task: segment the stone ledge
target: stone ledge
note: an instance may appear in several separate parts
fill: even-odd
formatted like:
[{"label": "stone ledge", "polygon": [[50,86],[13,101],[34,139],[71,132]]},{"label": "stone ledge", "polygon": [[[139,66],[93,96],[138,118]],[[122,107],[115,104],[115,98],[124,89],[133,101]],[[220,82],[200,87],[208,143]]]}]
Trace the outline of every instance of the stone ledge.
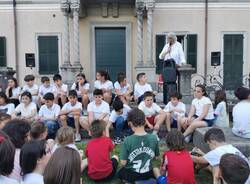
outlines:
[{"label": "stone ledge", "polygon": [[[226,138],[226,142],[233,145],[234,146],[240,150],[245,156],[250,157],[250,140],[248,139],[241,138],[236,136],[232,133],[231,128],[222,128]],[[207,127],[205,128],[199,128],[194,132],[193,139],[193,145],[199,148],[204,152],[206,153],[210,150],[208,146],[204,141],[204,136],[207,130],[208,131],[212,127]]]}]

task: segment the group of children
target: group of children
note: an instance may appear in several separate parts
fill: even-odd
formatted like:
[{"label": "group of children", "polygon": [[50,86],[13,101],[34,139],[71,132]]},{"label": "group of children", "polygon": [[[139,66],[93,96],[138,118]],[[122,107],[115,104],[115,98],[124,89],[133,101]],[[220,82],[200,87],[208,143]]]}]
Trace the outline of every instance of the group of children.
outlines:
[{"label": "group of children", "polygon": [[[250,184],[248,179],[250,170],[247,158],[235,147],[225,142],[225,137],[223,131],[218,128],[213,128],[207,131],[204,138],[205,142],[209,145],[211,151],[205,154],[200,149],[196,148],[189,152],[186,147],[183,134],[177,130],[171,130],[166,137],[166,141],[168,149],[163,155],[160,168],[153,167],[153,161],[161,159],[157,137],[145,131],[146,120],[145,115],[140,109],[134,108],[128,114],[127,120],[133,132],[133,134],[125,138],[120,151],[120,156],[112,155],[115,146],[110,138],[106,135],[106,122],[103,120],[94,120],[89,129],[90,134],[92,138],[86,145],[84,152],[76,147],[74,139],[74,130],[70,127],[61,127],[57,132],[55,141],[48,139],[46,142],[47,132],[47,127],[42,123],[36,122],[31,125],[25,120],[21,120],[15,119],[8,122],[0,132],[0,183],[9,184],[16,184],[20,183],[25,184],[80,184],[83,178],[86,177],[81,174],[86,171],[88,178],[98,183],[109,182],[116,176],[126,183],[142,183],[175,184],[179,183],[184,184],[196,184],[194,173],[194,162],[196,170],[205,166],[213,172],[214,180],[214,184],[220,184],[220,180],[225,184]],[[118,163],[122,168],[118,169]]]},{"label": "group of children", "polygon": [[[205,140],[212,150],[224,145],[235,151],[225,151],[219,155],[208,153],[202,157],[191,156],[185,146],[185,142],[189,142],[195,129],[199,127],[210,127],[215,125],[219,127],[229,127],[229,122],[227,112],[225,91],[220,90],[215,92],[215,108],[207,95],[204,85],[196,85],[194,95],[189,114],[186,114],[186,107],[182,100],[181,93],[171,93],[169,102],[163,109],[155,103],[155,93],[147,82],[146,73],[140,73],[136,76],[138,81],[135,85],[133,93],[131,86],[127,83],[125,73],[119,73],[113,88],[113,84],[109,79],[108,73],[104,71],[98,71],[94,85],[93,96],[90,92],[90,85],[82,72],[76,76],[76,80],[69,91],[67,85],[62,83],[62,77],[57,73],[53,78],[54,83],[52,86],[48,77],[42,77],[42,84],[39,88],[34,82],[34,76],[28,74],[24,79],[26,84],[22,89],[18,86],[16,78],[9,79],[6,93],[0,92],[0,127],[4,132],[0,132],[0,161],[0,182],[11,183],[15,184],[21,181],[25,184],[35,183],[40,184],[76,184],[80,182],[81,173],[87,169],[87,174],[90,179],[99,182],[110,181],[116,175],[125,182],[144,182],[153,178],[157,178],[157,183],[184,184],[195,184],[193,161],[198,166],[211,166],[214,178],[214,183],[218,183],[220,177],[219,170],[224,168],[223,164],[219,167],[221,156],[226,153],[237,153],[241,157],[236,159],[243,159],[243,163],[247,160],[239,151],[226,144],[223,132],[217,128],[210,129],[205,136]],[[164,153],[160,170],[153,167],[152,161],[159,158],[158,131],[163,123],[167,128],[166,142],[169,150]],[[87,130],[92,138],[86,145],[85,154],[75,146],[75,142],[81,141],[80,128]],[[115,155],[110,157],[115,144],[122,144],[120,156]],[[130,100],[135,100],[138,104],[138,108],[130,109]],[[5,166],[7,162],[10,166],[8,171],[1,171],[1,162]],[[114,140],[110,139],[109,133],[112,126],[114,130]],[[229,184],[233,183],[227,178],[223,178]],[[204,155],[197,148],[195,152]],[[119,162],[122,168],[117,172]],[[7,157],[8,152],[2,150],[7,150],[11,153]],[[249,167],[244,167],[245,170],[249,171]],[[216,136],[222,139],[218,140]]]}]

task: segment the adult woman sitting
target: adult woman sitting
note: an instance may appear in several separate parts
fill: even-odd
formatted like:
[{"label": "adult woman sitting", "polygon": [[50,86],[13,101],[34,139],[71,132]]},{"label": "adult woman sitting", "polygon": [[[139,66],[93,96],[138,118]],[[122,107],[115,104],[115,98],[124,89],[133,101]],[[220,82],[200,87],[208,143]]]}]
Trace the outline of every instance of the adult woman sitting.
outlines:
[{"label": "adult woman sitting", "polygon": [[204,85],[197,85],[195,88],[194,93],[194,97],[195,97],[192,102],[190,111],[188,117],[186,118],[181,119],[180,124],[185,130],[184,134],[185,140],[186,142],[190,142],[191,138],[191,134],[195,131],[196,128],[205,127],[211,127],[214,123],[214,119],[213,106],[211,101],[207,96],[206,90]]}]

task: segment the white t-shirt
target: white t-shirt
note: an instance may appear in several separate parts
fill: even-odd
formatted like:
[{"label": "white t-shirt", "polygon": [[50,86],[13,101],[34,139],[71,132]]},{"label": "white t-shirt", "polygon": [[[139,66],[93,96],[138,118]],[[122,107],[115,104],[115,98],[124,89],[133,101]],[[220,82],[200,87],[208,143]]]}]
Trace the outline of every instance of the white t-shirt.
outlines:
[{"label": "white t-shirt", "polygon": [[193,99],[192,104],[195,108],[195,115],[200,116],[203,112],[204,105],[210,105],[209,110],[207,115],[204,119],[210,120],[214,119],[214,115],[213,106],[211,100],[207,97],[204,96],[200,99],[197,98]]},{"label": "white t-shirt", "polygon": [[35,103],[31,102],[26,108],[24,104],[25,103],[21,103],[16,107],[15,112],[17,113],[21,113],[21,116],[26,117],[32,114],[31,113],[34,109],[36,113],[37,111],[37,107]]},{"label": "white t-shirt", "polygon": [[48,108],[47,105],[42,105],[39,111],[39,115],[40,117],[44,117],[49,119],[53,119],[58,117],[60,112],[60,106],[57,104],[53,104],[51,108]]},{"label": "white t-shirt", "polygon": [[63,93],[67,95],[68,89],[68,85],[64,84],[63,83],[60,87],[54,84],[53,87],[52,92],[56,94],[56,95],[60,93]]},{"label": "white t-shirt", "polygon": [[42,175],[35,173],[29,173],[31,174],[27,174],[24,176],[24,180],[20,183],[23,184],[44,184],[43,177]]},{"label": "white t-shirt", "polygon": [[124,104],[123,107],[123,113],[120,115],[117,114],[115,110],[112,110],[111,114],[109,118],[109,121],[113,123],[117,120],[118,117],[122,116],[124,120],[127,120],[128,113],[131,109],[128,105]]},{"label": "white t-shirt", "polygon": [[[62,108],[62,111],[66,110],[67,111],[74,109],[80,109],[82,112],[82,104],[81,103],[77,101],[75,105],[71,106],[73,105],[69,102],[68,102],[65,104],[64,105]],[[70,113],[66,116],[71,117],[73,117],[73,115],[74,114]]]},{"label": "white t-shirt", "polygon": [[102,89],[111,90],[113,89],[113,83],[112,82],[108,80],[103,83],[102,82],[97,80],[96,82],[95,80],[94,87],[94,88],[98,89]]},{"label": "white t-shirt", "polygon": [[141,96],[146,92],[149,91],[153,91],[151,85],[147,83],[145,85],[141,85],[137,82],[134,87],[134,96],[137,98]]},{"label": "white t-shirt", "polygon": [[168,59],[174,59],[176,63],[176,64],[181,65],[181,63],[186,63],[185,58],[184,52],[183,51],[182,44],[177,41],[171,46],[171,48],[170,53],[165,55],[164,57],[163,53],[169,50],[170,45],[168,44],[165,45],[162,51],[159,56],[160,59],[164,59],[164,61]]},{"label": "white t-shirt", "polygon": [[120,90],[120,93],[123,94],[127,93],[129,90],[130,86],[127,82],[127,85],[123,87],[122,88],[118,81],[117,80],[114,84],[114,88],[117,90]]},{"label": "white t-shirt", "polygon": [[146,117],[150,117],[157,114],[158,113],[162,110],[160,106],[159,106],[155,103],[153,103],[151,107],[148,107],[146,106],[144,101],[143,101],[139,104],[138,108],[143,111]]},{"label": "white t-shirt", "polygon": [[88,104],[87,109],[88,112],[93,112],[94,116],[94,119],[98,119],[101,115],[101,114],[105,113],[110,114],[110,108],[108,103],[102,100],[102,103],[100,105],[96,106],[96,103],[94,101]]},{"label": "white t-shirt", "polygon": [[76,83],[73,83],[72,88],[71,86],[71,90],[76,90],[78,96],[81,96],[81,91],[82,89],[89,90],[90,88],[90,84],[88,83],[83,84],[85,85],[79,85],[78,91],[76,88]]},{"label": "white t-shirt", "polygon": [[[65,146],[73,149],[79,152],[79,151],[76,145],[72,143],[70,144],[65,145]],[[61,145],[57,143],[57,144],[54,145],[51,151],[53,154],[59,147],[60,149]]]},{"label": "white t-shirt", "polygon": [[229,127],[229,119],[226,109],[226,103],[223,101],[218,104],[217,105],[216,110],[215,108],[214,114],[217,116],[215,120],[215,125],[219,127]]},{"label": "white t-shirt", "polygon": [[10,178],[6,176],[0,175],[0,184],[19,184],[19,182],[18,182],[14,179]]},{"label": "white t-shirt", "polygon": [[232,114],[233,116],[233,126],[232,130],[235,135],[246,138],[250,138],[250,101],[248,100],[243,100],[234,106]]},{"label": "white t-shirt", "polygon": [[24,86],[22,90],[22,92],[23,92],[27,91],[31,93],[31,94],[38,93],[39,87],[38,89],[38,85],[35,84],[31,87],[30,87],[27,85]]},{"label": "white t-shirt", "polygon": [[202,157],[210,164],[210,165],[214,167],[214,166],[219,165],[221,157],[225,154],[230,153],[230,154],[234,154],[239,156],[248,162],[248,159],[236,148],[230,144],[225,144],[227,145],[220,146],[216,148],[215,149],[210,151]]},{"label": "white t-shirt", "polygon": [[0,106],[0,112],[7,113],[5,114],[13,115],[11,114],[15,111],[15,107],[14,104],[10,103],[9,104],[1,105]]},{"label": "white t-shirt", "polygon": [[50,85],[47,87],[46,87],[42,84],[39,88],[39,96],[42,97],[46,94],[50,92],[51,93],[53,93],[53,87],[54,86]]},{"label": "white t-shirt", "polygon": [[21,94],[21,88],[19,87],[15,88],[12,88],[12,96],[8,98],[14,98],[18,99],[20,94]]},{"label": "white t-shirt", "polygon": [[178,102],[178,103],[175,107],[171,102],[171,101],[165,106],[164,111],[166,112],[170,112],[174,110],[174,109],[178,109],[183,111],[182,113],[176,112],[173,113],[172,116],[174,120],[177,120],[178,116],[180,117],[184,117],[185,116],[186,108],[185,104],[182,102]]}]

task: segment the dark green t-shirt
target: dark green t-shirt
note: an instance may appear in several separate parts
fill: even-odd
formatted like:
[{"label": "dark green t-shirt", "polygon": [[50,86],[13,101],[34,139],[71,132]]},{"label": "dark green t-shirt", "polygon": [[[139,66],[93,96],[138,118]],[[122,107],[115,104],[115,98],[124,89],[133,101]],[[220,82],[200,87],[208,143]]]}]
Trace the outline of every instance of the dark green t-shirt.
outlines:
[{"label": "dark green t-shirt", "polygon": [[157,139],[155,135],[149,134],[148,134],[140,136],[138,135],[132,135],[126,138],[123,145],[122,144],[121,155],[121,160],[127,160],[127,164],[125,167],[129,169],[131,169],[135,172],[140,173],[144,173],[148,172],[153,169],[152,168],[152,160],[157,156],[159,156],[159,148]]}]

